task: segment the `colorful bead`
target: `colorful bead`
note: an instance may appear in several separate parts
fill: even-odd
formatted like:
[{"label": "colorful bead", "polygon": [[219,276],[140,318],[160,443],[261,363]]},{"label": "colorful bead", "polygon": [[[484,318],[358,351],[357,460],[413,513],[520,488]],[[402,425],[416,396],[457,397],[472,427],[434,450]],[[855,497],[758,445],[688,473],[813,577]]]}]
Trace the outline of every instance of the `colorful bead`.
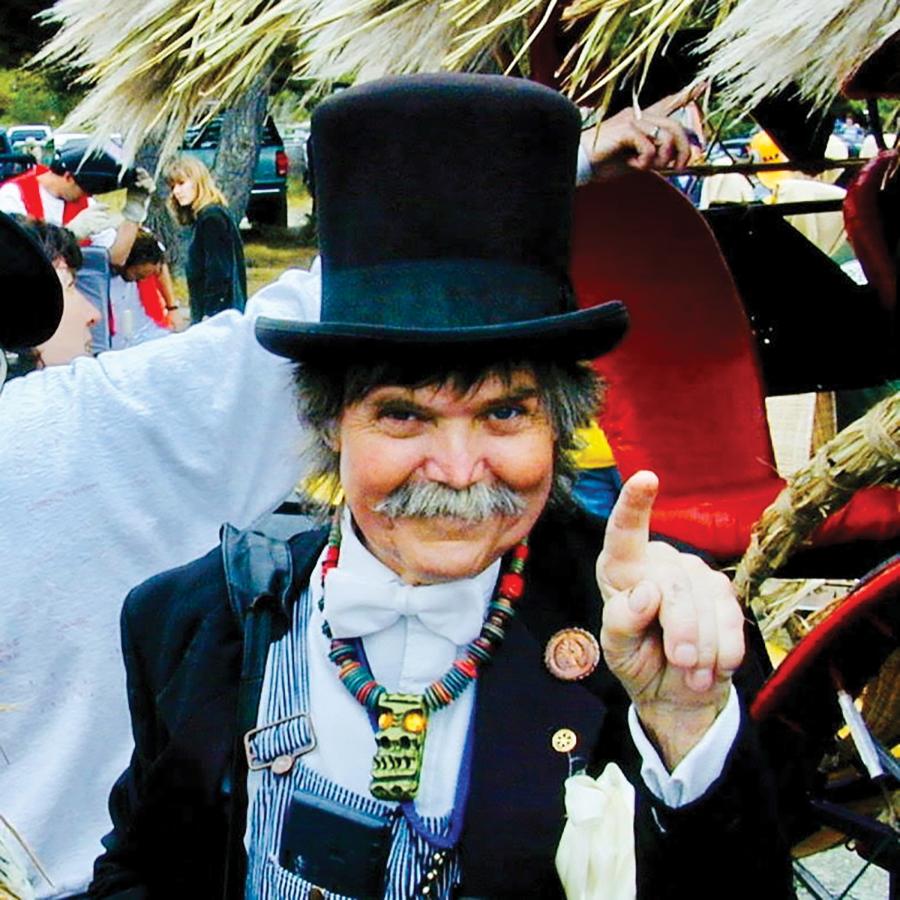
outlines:
[{"label": "colorful bead", "polygon": [[502,597],[517,600],[521,598],[524,587],[524,580],[521,575],[510,572],[500,578],[499,592]]},{"label": "colorful bead", "polygon": [[476,678],[478,673],[478,667],[469,657],[458,659],[452,664],[457,669],[470,679]]}]

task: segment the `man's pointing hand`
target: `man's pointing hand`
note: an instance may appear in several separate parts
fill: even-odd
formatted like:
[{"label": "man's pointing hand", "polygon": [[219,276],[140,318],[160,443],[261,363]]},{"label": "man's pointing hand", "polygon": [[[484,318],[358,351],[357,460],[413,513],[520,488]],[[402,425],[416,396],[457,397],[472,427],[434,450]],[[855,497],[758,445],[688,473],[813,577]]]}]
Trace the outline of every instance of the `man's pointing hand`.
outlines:
[{"label": "man's pointing hand", "polygon": [[608,666],[625,687],[648,734],[655,741],[670,771],[698,741],[727,702],[731,676],[744,657],[743,617],[728,578],[710,567],[697,556],[679,551],[665,543],[650,540],[650,517],[659,482],[653,472],[641,471],[627,481],[610,516],[603,547],[597,562],[597,578],[604,601],[601,644]]}]

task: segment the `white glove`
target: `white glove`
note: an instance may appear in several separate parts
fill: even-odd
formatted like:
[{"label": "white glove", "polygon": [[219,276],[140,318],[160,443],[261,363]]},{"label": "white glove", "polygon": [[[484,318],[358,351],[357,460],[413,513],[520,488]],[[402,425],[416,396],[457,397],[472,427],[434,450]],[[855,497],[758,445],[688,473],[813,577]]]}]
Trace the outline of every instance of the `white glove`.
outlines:
[{"label": "white glove", "polygon": [[156,188],[155,182],[148,171],[138,166],[135,170],[135,183],[127,189],[125,201],[121,216],[126,220],[138,224],[142,224],[146,217],[150,199]]},{"label": "white glove", "polygon": [[107,229],[117,227],[118,218],[105,203],[94,203],[83,210],[70,220],[65,226],[78,240],[82,240]]}]

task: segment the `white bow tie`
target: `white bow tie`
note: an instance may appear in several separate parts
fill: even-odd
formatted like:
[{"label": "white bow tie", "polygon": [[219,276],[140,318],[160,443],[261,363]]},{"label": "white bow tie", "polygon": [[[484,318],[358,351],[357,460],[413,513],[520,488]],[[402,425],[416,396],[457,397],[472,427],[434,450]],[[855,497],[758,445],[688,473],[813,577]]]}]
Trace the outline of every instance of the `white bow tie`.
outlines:
[{"label": "white bow tie", "polygon": [[453,582],[417,586],[374,581],[335,567],[325,578],[325,617],[335,638],[360,637],[386,629],[403,616],[415,616],[432,632],[448,639],[458,646],[466,645],[480,633],[486,609],[485,598],[477,580],[469,579]]}]

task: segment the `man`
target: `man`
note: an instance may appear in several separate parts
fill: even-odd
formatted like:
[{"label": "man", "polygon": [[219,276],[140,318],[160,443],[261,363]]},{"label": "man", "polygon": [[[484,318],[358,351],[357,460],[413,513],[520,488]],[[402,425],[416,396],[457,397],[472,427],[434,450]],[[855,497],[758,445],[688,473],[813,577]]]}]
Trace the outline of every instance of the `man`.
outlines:
[{"label": "man", "polygon": [[[319,324],[263,319],[256,324],[263,346],[296,361],[301,415],[317,438],[317,474],[339,473],[346,504],[326,531],[303,533],[284,545],[226,530],[222,549],[141,585],[126,601],[122,631],[136,752],[110,798],[114,827],[94,871],[93,896],[202,897],[324,897],[558,897],[606,853],[621,876],[575,896],[721,896],[709,859],[739,875],[728,896],[789,896],[790,870],[778,832],[770,777],[730,684],[743,656],[743,619],[726,579],[695,557],[649,539],[647,526],[657,484],[649,472],[629,480],[607,526],[568,505],[573,430],[590,419],[599,396],[592,370],[581,362],[614,347],[626,328],[621,303],[574,311],[567,274],[569,219],[579,134],[578,112],[556,93],[525,82],[488,76],[426,76],[387,80],[347,91],[318,107],[311,126],[322,257],[322,315]],[[624,797],[614,844],[577,852],[578,833],[562,839],[566,777],[582,767],[618,784]]]},{"label": "man", "polygon": [[110,293],[112,349],[121,349],[168,335],[174,327],[181,324],[178,305],[175,301],[171,276],[165,257],[165,248],[151,232],[141,229],[123,266],[113,268],[114,274],[110,281]]},{"label": "man", "polygon": [[[22,375],[34,369],[67,364],[77,357],[91,354],[91,327],[100,320],[100,312],[76,286],[76,274],[82,263],[82,252],[73,235],[66,229],[42,222],[22,220],[17,223],[25,233],[32,237],[50,263],[63,290],[62,316],[53,334],[34,345],[7,345],[16,352],[10,354],[10,375]],[[11,294],[16,305],[40,304],[40,299],[30,295]],[[7,223],[11,221],[9,217],[3,216]]]},{"label": "man", "polygon": [[7,215],[0,213],[0,268],[8,298],[29,298],[29,302],[6,301],[0,309],[0,389],[3,384],[6,371],[6,357],[2,349],[35,346],[49,339],[58,328],[63,310],[63,296],[62,283],[47,253],[36,235],[23,229],[19,223]]},{"label": "man", "polygon": [[[114,145],[90,152],[88,140],[70,141],[56,153],[49,167],[36,166],[0,185],[0,211],[27,216],[69,229],[78,238],[108,249],[111,265],[122,266],[127,258],[139,226],[145,220],[150,198],[155,188],[152,178],[141,168],[125,170]],[[122,186],[127,186],[126,200],[117,227],[107,207],[93,200],[92,195],[112,191]]]},{"label": "man", "polygon": [[[29,297],[30,303],[5,302],[0,309],[0,393],[8,370],[5,348],[31,347],[46,341],[58,327],[63,307],[63,290],[61,282],[46,252],[34,235],[24,230],[13,218],[0,213],[0,267],[5,288],[11,297]],[[26,855],[15,832],[3,814],[8,812],[0,803],[0,896],[26,897],[32,895],[25,862]]]}]

